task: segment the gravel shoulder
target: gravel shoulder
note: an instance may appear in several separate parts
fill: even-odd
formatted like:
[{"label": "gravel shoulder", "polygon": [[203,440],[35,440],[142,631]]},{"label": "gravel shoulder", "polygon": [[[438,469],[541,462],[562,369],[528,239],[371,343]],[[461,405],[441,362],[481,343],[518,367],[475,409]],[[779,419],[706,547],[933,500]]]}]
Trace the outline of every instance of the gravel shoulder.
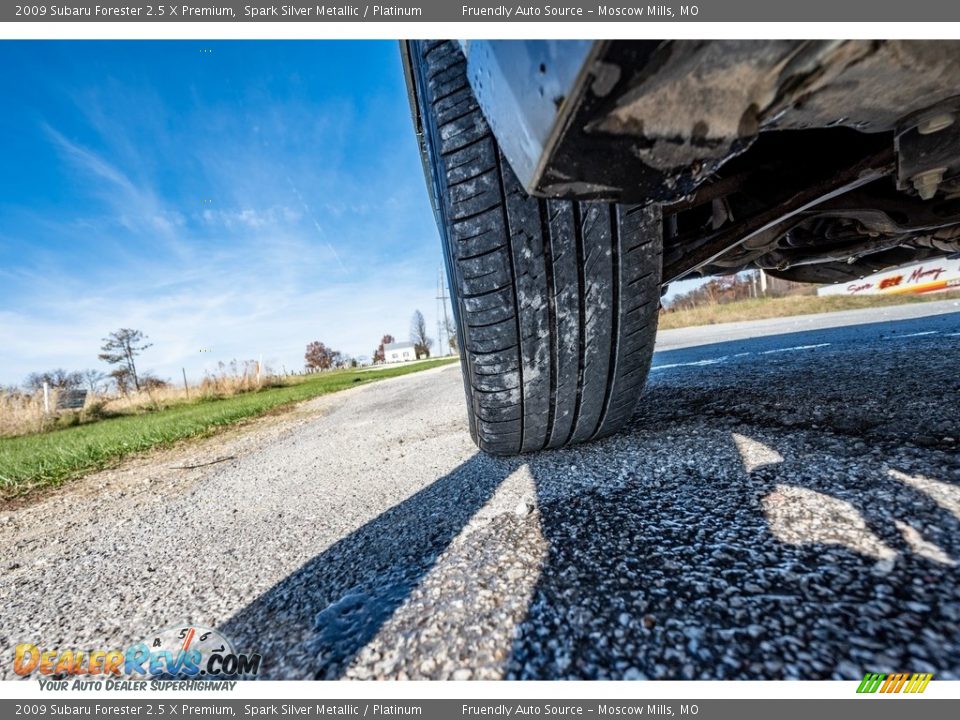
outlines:
[{"label": "gravel shoulder", "polygon": [[[960,678],[960,420],[954,402],[960,395],[960,313],[946,314],[739,340],[658,352],[648,388],[627,431],[593,445],[503,460],[476,453],[467,433],[459,368],[448,367],[365,386],[305,404],[301,417],[263,421],[210,445],[151,456],[81,481],[32,504],[0,511],[0,600],[4,605],[0,650],[7,657],[16,642],[75,648],[120,647],[182,620],[219,628],[241,649],[262,653],[267,678],[486,679],[502,678],[859,679],[865,671],[933,672],[939,679]],[[176,467],[224,455],[233,459],[189,470]]]}]

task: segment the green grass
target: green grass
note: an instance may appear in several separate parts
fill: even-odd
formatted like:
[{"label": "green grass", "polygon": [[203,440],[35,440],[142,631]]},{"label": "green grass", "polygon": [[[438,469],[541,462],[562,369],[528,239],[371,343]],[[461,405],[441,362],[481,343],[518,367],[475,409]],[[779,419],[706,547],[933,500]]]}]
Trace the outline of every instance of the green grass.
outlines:
[{"label": "green grass", "polygon": [[960,292],[941,292],[922,295],[825,296],[799,295],[777,298],[765,298],[749,299],[723,304],[708,305],[696,308],[661,313],[659,320],[659,330],[779,317],[876,307],[960,299]]},{"label": "green grass", "polygon": [[0,439],[0,492],[7,499],[41,488],[55,486],[68,479],[113,465],[125,456],[185,439],[210,435],[223,428],[292,404],[355,386],[452,363],[456,359],[442,358],[412,365],[364,371],[356,370],[335,371],[309,376],[296,383],[220,399],[187,402],[148,414],[124,416],[34,435]]}]

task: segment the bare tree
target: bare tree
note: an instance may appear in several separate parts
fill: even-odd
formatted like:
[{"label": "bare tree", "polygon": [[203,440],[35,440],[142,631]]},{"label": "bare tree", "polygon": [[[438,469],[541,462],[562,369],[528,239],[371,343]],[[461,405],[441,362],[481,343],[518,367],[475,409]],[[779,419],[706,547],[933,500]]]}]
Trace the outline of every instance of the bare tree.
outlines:
[{"label": "bare tree", "polygon": [[81,373],[75,372],[69,372],[61,368],[39,373],[31,373],[26,379],[24,383],[25,387],[30,390],[38,390],[43,388],[45,382],[50,388],[64,390],[78,387],[82,384],[83,380]]},{"label": "bare tree", "polygon": [[457,332],[455,324],[452,318],[448,316],[445,319],[445,330],[448,340],[450,350],[455,354],[459,352],[458,347]]},{"label": "bare tree", "polygon": [[[663,303],[665,311],[689,310],[708,305],[736,302],[748,299],[756,295],[755,284],[759,277],[754,273],[741,273],[741,274],[705,280],[701,285],[685,293],[677,295]],[[813,286],[768,277],[766,282],[770,283],[768,294],[774,297],[814,292]]]},{"label": "bare tree", "polygon": [[132,388],[132,379],[129,370],[125,367],[118,367],[109,373],[108,376],[114,383],[118,392],[126,396]]},{"label": "bare tree", "polygon": [[9,399],[19,399],[24,397],[23,389],[15,385],[8,385],[6,386],[0,386],[0,397],[5,396]]},{"label": "bare tree", "polygon": [[372,360],[372,364],[385,363],[385,351],[384,349],[385,345],[395,342],[395,338],[389,334],[385,334],[382,338],[379,345],[375,350],[373,354]]},{"label": "bare tree", "polygon": [[[136,390],[140,391],[140,383],[135,363],[135,357],[151,346],[151,343],[144,343],[148,339],[141,330],[122,328],[111,333],[104,339],[98,359],[102,360],[112,365],[117,365],[126,372],[125,377],[127,381],[132,383]],[[111,374],[120,386],[115,370]]]},{"label": "bare tree", "polygon": [[140,383],[143,388],[148,391],[153,390],[164,389],[171,386],[169,382],[148,372],[149,373],[142,373],[140,377]]},{"label": "bare tree", "polygon": [[86,369],[79,373],[83,383],[92,395],[97,395],[102,391],[104,386],[104,382],[108,377],[101,371],[94,369]]},{"label": "bare tree", "polygon": [[414,343],[416,356],[419,358],[422,356],[430,357],[430,351],[433,341],[427,334],[427,328],[425,319],[421,311],[416,309],[411,319],[410,334],[410,340]]},{"label": "bare tree", "polygon": [[308,371],[322,370],[326,370],[334,366],[337,362],[340,355],[339,351],[333,350],[320,341],[315,341],[308,344],[306,350],[305,355],[306,367]]}]

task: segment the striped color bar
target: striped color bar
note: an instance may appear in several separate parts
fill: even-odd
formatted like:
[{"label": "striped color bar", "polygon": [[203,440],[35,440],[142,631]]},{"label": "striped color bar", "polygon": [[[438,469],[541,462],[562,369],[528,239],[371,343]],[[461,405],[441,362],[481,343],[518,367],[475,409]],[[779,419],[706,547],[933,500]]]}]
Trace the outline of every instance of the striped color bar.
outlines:
[{"label": "striped color bar", "polygon": [[895,673],[888,676],[880,689],[880,693],[896,693],[900,691],[909,676],[905,673]]},{"label": "striped color bar", "polygon": [[857,689],[856,693],[874,693],[878,692],[887,694],[894,693],[910,693],[914,694],[923,693],[932,678],[932,673],[895,673],[888,675],[880,673],[866,673]]},{"label": "striped color bar", "polygon": [[875,693],[879,688],[886,675],[878,673],[869,673],[868,671],[865,675],[861,683],[856,692],[859,693]]},{"label": "striped color bar", "polygon": [[926,687],[932,678],[932,674],[928,673],[924,674],[923,673],[917,674],[915,673],[911,678],[904,692],[909,693],[923,693]]}]

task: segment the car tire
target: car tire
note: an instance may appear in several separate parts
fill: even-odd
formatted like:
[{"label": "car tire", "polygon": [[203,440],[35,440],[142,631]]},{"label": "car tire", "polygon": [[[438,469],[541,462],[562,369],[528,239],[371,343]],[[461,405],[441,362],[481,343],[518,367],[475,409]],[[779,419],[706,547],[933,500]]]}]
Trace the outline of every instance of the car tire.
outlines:
[{"label": "car tire", "polygon": [[410,42],[408,49],[422,128],[422,140],[440,226],[456,320],[471,434],[480,449],[499,456],[562,447],[609,435],[622,427],[631,417],[649,372],[657,325],[662,264],[662,229],[659,207],[533,198],[527,195],[504,158],[467,81],[466,62],[458,44],[450,41]]}]

